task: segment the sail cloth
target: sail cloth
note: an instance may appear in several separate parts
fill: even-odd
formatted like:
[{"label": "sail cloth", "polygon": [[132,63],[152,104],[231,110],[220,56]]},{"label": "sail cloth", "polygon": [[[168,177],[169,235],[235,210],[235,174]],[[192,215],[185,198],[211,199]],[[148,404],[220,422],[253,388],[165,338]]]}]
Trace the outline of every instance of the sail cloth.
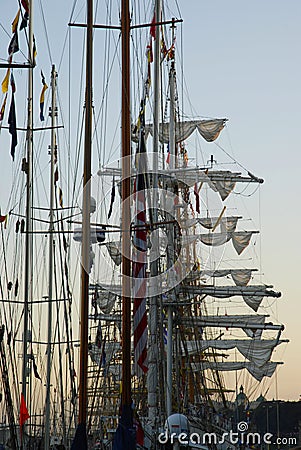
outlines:
[{"label": "sail cloth", "polygon": [[203,352],[209,348],[214,348],[220,350],[228,350],[236,348],[243,356],[255,364],[259,368],[266,364],[270,360],[273,349],[278,345],[287,341],[281,340],[241,340],[236,339],[232,340],[210,340],[186,341],[185,343],[189,356]]},{"label": "sail cloth", "polygon": [[200,278],[205,277],[211,277],[215,278],[224,277],[231,275],[232,278],[234,282],[237,286],[247,286],[251,278],[252,272],[253,271],[257,269],[219,269],[217,270],[203,270],[199,272],[200,276]]},{"label": "sail cloth", "polygon": [[234,232],[226,232],[214,233],[202,234],[188,235],[182,236],[182,245],[189,245],[195,241],[199,240],[205,245],[214,247],[223,245],[231,240],[234,248],[239,256],[243,251],[249,244],[253,234],[258,233],[255,231],[236,231]]},{"label": "sail cloth", "polygon": [[95,300],[97,305],[101,311],[105,314],[109,314],[111,313],[116,301],[117,297],[115,294],[109,291],[105,290],[98,290],[97,293]]},{"label": "sail cloth", "polygon": [[[197,130],[202,137],[208,142],[211,142],[217,139],[220,133],[224,127],[227,119],[215,119],[211,120],[197,120],[178,122],[175,125],[175,136],[176,144],[183,141],[190,137],[193,132]],[[169,141],[169,123],[160,123],[159,126],[159,139],[161,143],[167,144]],[[145,127],[145,139],[147,139],[149,134],[153,135],[153,128],[152,124],[147,124]],[[138,142],[138,135],[132,132],[132,139],[134,142]],[[134,126],[133,129],[134,132]]]},{"label": "sail cloth", "polygon": [[189,293],[193,293],[196,295],[208,295],[217,298],[227,298],[238,295],[242,296],[246,304],[251,307],[255,311],[257,311],[262,301],[263,297],[271,297],[278,298],[281,296],[281,292],[276,292],[272,290],[269,290],[267,286],[263,285],[235,286],[184,286],[181,288],[183,293],[187,292]]},{"label": "sail cloth", "polygon": [[203,328],[208,326],[213,327],[227,327],[235,328],[235,327],[243,329],[247,336],[251,338],[257,339],[261,338],[262,332],[264,330],[256,328],[256,326],[264,325],[265,321],[265,315],[213,315],[209,316],[205,316],[193,318],[193,322],[190,317],[185,318],[184,316],[181,320],[181,323],[186,326],[199,326]]},{"label": "sail cloth", "polygon": [[110,256],[116,265],[118,266],[120,265],[122,261],[121,248],[121,242],[112,241],[106,243],[106,246]]},{"label": "sail cloth", "polygon": [[112,359],[116,352],[121,350],[121,347],[119,342],[105,342],[104,345],[101,342],[100,347],[96,344],[91,344],[90,348],[89,349],[89,354],[93,362],[98,365],[104,367],[107,365],[109,365]]},{"label": "sail cloth", "polygon": [[259,368],[253,363],[248,361],[230,362],[213,362],[205,361],[201,363],[192,364],[192,371],[208,370],[208,369],[220,371],[233,371],[238,370],[247,369],[252,376],[258,381],[261,382],[264,377],[272,377],[276,369],[279,362],[268,362]]}]

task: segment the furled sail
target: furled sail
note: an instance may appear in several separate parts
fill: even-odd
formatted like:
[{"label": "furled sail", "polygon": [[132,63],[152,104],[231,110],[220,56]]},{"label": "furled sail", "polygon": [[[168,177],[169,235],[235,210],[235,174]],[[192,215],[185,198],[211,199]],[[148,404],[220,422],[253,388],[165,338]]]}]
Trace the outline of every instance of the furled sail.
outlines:
[{"label": "furled sail", "polygon": [[269,286],[261,285],[237,286],[206,286],[202,285],[200,286],[185,286],[181,287],[182,292],[194,293],[196,295],[208,295],[217,298],[228,298],[234,296],[239,295],[243,296],[245,303],[249,306],[255,311],[257,311],[262,301],[263,297],[270,297],[279,298],[282,294],[269,289],[268,290]]},{"label": "furled sail", "polygon": [[221,350],[228,350],[236,348],[243,356],[252,362],[258,367],[261,367],[270,360],[273,349],[280,344],[288,341],[275,339],[273,340],[242,340],[235,339],[231,340],[208,340],[190,341],[186,341],[185,344],[188,354],[193,355],[203,352],[209,348],[213,348]]},{"label": "furled sail", "polygon": [[200,234],[188,235],[182,236],[182,241],[183,245],[189,245],[195,241],[200,240],[204,245],[211,246],[219,246],[223,245],[229,241],[232,240],[233,245],[238,255],[240,255],[243,251],[249,244],[253,234],[257,233],[257,231],[248,231],[228,232],[224,232],[216,233]]},{"label": "furled sail", "polygon": [[[263,331],[266,317],[266,315],[255,315],[214,315],[198,317],[194,317],[192,322],[190,317],[181,317],[181,323],[186,326],[190,325],[204,327],[215,327],[238,328],[243,329],[247,336],[253,338],[257,339],[261,338],[262,332]],[[266,324],[267,329],[273,324]],[[281,327],[279,324],[279,330]]]},{"label": "furled sail", "polygon": [[[197,120],[178,122],[175,125],[175,139],[177,143],[181,142],[189,138],[196,129],[202,137],[208,142],[211,142],[217,139],[220,133],[224,127],[227,119],[212,119],[210,120]],[[169,141],[169,133],[170,127],[169,123],[160,123],[159,126],[159,139],[161,143],[167,144]],[[152,124],[147,124],[145,127],[145,136],[147,140],[149,134],[153,135],[153,128]],[[135,127],[133,127],[132,132],[132,139],[134,142],[138,142],[138,135],[136,131]]]},{"label": "furled sail", "polygon": [[91,344],[89,349],[89,353],[91,358],[93,362],[99,365],[104,367],[108,364],[109,364],[116,352],[120,350],[121,348],[120,343],[118,342],[107,342],[102,345],[98,346],[97,344]]},{"label": "furled sail", "polygon": [[214,278],[223,277],[230,275],[237,286],[246,286],[249,282],[251,278],[252,272],[253,271],[257,269],[219,269],[217,270],[205,270],[198,272],[200,273],[200,277],[205,277],[205,276]]},{"label": "furled sail", "polygon": [[201,363],[192,364],[192,370],[197,371],[210,369],[220,371],[233,371],[238,370],[247,369],[252,376],[259,382],[265,377],[272,377],[278,365],[283,363],[277,362],[267,362],[266,364],[259,368],[254,364],[248,361],[234,362],[213,362],[205,361]]},{"label": "furled sail", "polygon": [[96,303],[99,308],[102,312],[106,314],[110,314],[115,304],[116,300],[116,295],[112,293],[109,291],[102,290],[98,290],[95,296]]},{"label": "furled sail", "polygon": [[116,242],[112,241],[106,243],[106,246],[111,257],[115,264],[118,266],[120,265],[122,261],[122,257],[120,249],[121,249],[121,244],[120,242]]}]

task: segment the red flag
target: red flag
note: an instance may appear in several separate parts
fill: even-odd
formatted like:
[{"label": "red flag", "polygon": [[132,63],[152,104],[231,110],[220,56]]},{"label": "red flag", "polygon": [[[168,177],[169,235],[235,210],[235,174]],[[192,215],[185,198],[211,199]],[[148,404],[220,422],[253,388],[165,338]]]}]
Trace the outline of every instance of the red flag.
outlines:
[{"label": "red flag", "polygon": [[2,216],[1,214],[0,216],[0,223],[2,223],[6,221],[7,219],[7,215]]},{"label": "red flag", "polygon": [[19,424],[20,422],[20,427],[22,427],[26,421],[30,416],[27,409],[23,393],[21,393],[20,413]]},{"label": "red flag", "polygon": [[151,24],[150,30],[150,34],[155,40],[156,38],[156,19],[155,14],[154,14]]}]

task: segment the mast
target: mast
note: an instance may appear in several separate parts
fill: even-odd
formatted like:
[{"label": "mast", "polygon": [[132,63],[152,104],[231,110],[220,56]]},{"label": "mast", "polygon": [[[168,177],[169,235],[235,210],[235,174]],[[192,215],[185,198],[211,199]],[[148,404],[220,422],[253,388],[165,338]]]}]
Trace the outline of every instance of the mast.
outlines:
[{"label": "mast", "polygon": [[87,374],[88,352],[88,319],[89,297],[89,277],[90,255],[90,210],[91,188],[90,184],[91,172],[91,148],[92,126],[92,75],[93,41],[93,0],[87,0],[87,24],[86,47],[86,78],[85,101],[85,129],[84,152],[83,198],[82,223],[82,257],[81,280],[81,315],[80,344],[80,373],[79,396],[79,424],[86,426],[87,412]]},{"label": "mast", "polygon": [[[28,72],[28,88],[27,111],[27,137],[26,135],[27,145],[26,174],[26,207],[25,262],[24,287],[24,311],[23,334],[23,347],[22,386],[22,391],[25,402],[27,391],[26,387],[28,372],[28,344],[30,340],[28,325],[29,311],[29,305],[32,299],[32,244],[33,240],[32,227],[32,179],[33,159],[32,155],[33,149],[33,72],[34,60],[33,37],[33,0],[29,0],[29,33],[28,54],[28,58],[30,65]],[[24,425],[22,433],[24,435]]]},{"label": "mast", "polygon": [[[167,367],[166,369],[167,373],[166,380],[167,384],[166,407],[166,412],[168,418],[171,415],[172,411],[172,361],[173,357],[172,353],[173,349],[172,333],[173,327],[173,306],[168,304],[167,311],[168,324],[167,335]],[[170,118],[169,141],[170,161],[169,165],[170,169],[176,169],[175,140],[175,74],[174,61],[172,61],[169,78],[170,88]],[[169,243],[168,268],[174,263],[174,249],[173,228],[172,225],[169,234]],[[174,25],[172,25],[172,30],[174,33]]]},{"label": "mast", "polygon": [[[158,297],[153,295],[150,299],[149,316],[149,343],[148,380],[148,403],[149,411],[148,415],[151,427],[155,428],[156,418],[158,418],[157,410],[157,397],[158,375],[157,370],[158,356],[157,333],[157,313]],[[158,222],[158,213],[157,209],[158,199],[158,156],[159,148],[160,94],[160,48],[159,29],[157,26],[156,33],[154,56],[154,95],[153,108],[154,112],[153,119],[153,212],[152,210],[154,224]],[[155,21],[158,22],[161,20],[161,0],[156,0],[155,5]],[[151,265],[151,277],[156,277],[158,274],[158,265],[156,260]]]},{"label": "mast", "polygon": [[131,273],[131,265],[129,257],[130,253],[130,223],[131,219],[130,212],[130,202],[126,200],[130,195],[131,186],[130,182],[131,166],[131,141],[130,132],[131,128],[130,119],[130,29],[129,0],[122,0],[121,18],[122,52],[122,122],[121,126],[122,130],[122,228],[123,231],[122,236],[122,406],[131,406],[131,299],[130,295],[131,289],[130,281]]},{"label": "mast", "polygon": [[54,225],[54,168],[55,162],[56,140],[55,130],[56,122],[56,75],[55,67],[53,64],[51,75],[52,100],[51,113],[51,144],[50,183],[50,192],[49,233],[49,259],[48,292],[48,336],[47,359],[47,370],[46,393],[45,422],[45,442],[44,446],[45,450],[49,450],[50,444],[50,397],[51,375],[52,351],[52,347],[51,343],[52,339],[52,307],[53,293],[52,295],[53,287],[53,249],[54,243],[53,239]]}]

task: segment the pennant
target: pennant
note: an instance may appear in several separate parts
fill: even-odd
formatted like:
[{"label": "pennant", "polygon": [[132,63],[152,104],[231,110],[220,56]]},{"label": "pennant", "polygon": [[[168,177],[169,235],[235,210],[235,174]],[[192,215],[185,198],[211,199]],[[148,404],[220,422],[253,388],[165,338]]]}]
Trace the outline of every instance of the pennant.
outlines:
[{"label": "pennant", "polygon": [[29,4],[28,0],[21,0],[21,3],[25,11],[24,16],[22,16],[22,21],[20,26],[20,30],[21,30],[27,27],[27,25],[29,17]]},{"label": "pennant", "polygon": [[13,92],[10,108],[8,120],[9,128],[9,132],[12,136],[11,145],[11,155],[13,160],[14,160],[15,152],[15,146],[16,148],[18,142],[17,139],[16,119],[15,104],[14,98],[14,94]]},{"label": "pennant", "polygon": [[27,12],[29,15],[29,4],[28,0],[21,0],[21,3],[26,13]]},{"label": "pennant", "polygon": [[30,416],[27,409],[23,393],[21,393],[20,413],[19,420],[20,428],[22,428],[22,427],[26,421]]},{"label": "pennant", "polygon": [[13,73],[11,73],[10,82],[12,90],[12,93],[15,93],[16,91],[16,86],[14,78]]},{"label": "pennant", "polygon": [[59,178],[59,174],[58,169],[57,167],[54,174],[54,184],[56,184]]},{"label": "pennant", "polygon": [[6,225],[8,215],[3,215],[5,216],[0,215],[0,223],[5,223]]},{"label": "pennant", "polygon": [[150,39],[150,43],[147,45],[147,49],[146,53],[147,59],[149,64],[153,62],[153,55],[152,46],[152,42]]},{"label": "pennant", "polygon": [[16,298],[18,294],[19,284],[18,277],[16,280],[14,294]]},{"label": "pennant", "polygon": [[108,215],[108,219],[110,219],[112,212],[115,196],[115,180],[113,176],[112,186],[111,195],[111,199]]},{"label": "pennant", "polygon": [[18,33],[19,32],[15,31],[9,45],[8,49],[8,53],[9,55],[13,55],[15,53],[19,51],[18,34]]},{"label": "pennant", "polygon": [[195,206],[197,213],[200,213],[200,204],[199,193],[197,183],[195,183],[194,188],[194,193],[196,202],[196,206]]},{"label": "pennant", "polygon": [[34,66],[36,63],[35,59],[36,61],[37,52],[36,47],[35,38],[33,35],[33,62]]},{"label": "pennant", "polygon": [[42,90],[40,96],[40,120],[43,121],[45,120],[43,112],[44,112],[44,102],[45,92],[48,88],[48,86],[45,81],[45,78],[42,71],[41,70],[42,86],[43,84]]},{"label": "pennant", "polygon": [[61,208],[63,208],[63,193],[61,188],[59,186],[59,203]]},{"label": "pennant", "polygon": [[12,23],[12,33],[15,33],[17,30],[19,20],[20,12],[20,8],[17,13],[15,18]]},{"label": "pennant", "polygon": [[152,39],[156,39],[156,21],[155,12],[151,23],[150,31],[150,35],[154,38]]},{"label": "pennant", "polygon": [[5,110],[7,99],[7,94],[6,94],[2,105],[0,111],[0,123],[4,118]]},{"label": "pennant", "polygon": [[27,26],[28,21],[29,17],[29,12],[28,14],[27,10],[22,18],[21,24],[20,27],[20,32],[23,28],[24,30]]},{"label": "pennant", "polygon": [[170,162],[170,156],[169,143],[167,146],[167,154],[166,163],[169,164]]},{"label": "pennant", "polygon": [[30,356],[28,356],[32,361],[33,370],[35,378],[40,379],[38,380],[42,381],[37,369],[37,367],[34,356],[32,353]]},{"label": "pennant", "polygon": [[5,93],[8,91],[9,82],[10,72],[10,68],[8,68],[5,76],[2,82],[2,92]]},{"label": "pennant", "polygon": [[133,421],[135,429],[136,429],[136,444],[141,445],[139,446],[144,447],[144,430],[143,430],[141,422],[137,414]]}]

